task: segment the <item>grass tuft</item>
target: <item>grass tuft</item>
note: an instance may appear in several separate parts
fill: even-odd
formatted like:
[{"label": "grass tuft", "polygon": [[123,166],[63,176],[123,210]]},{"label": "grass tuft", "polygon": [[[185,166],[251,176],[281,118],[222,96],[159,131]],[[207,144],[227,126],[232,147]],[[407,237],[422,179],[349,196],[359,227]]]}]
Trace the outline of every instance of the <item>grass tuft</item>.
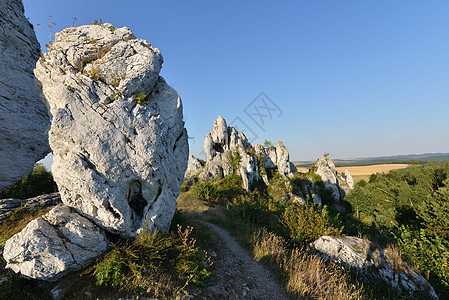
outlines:
[{"label": "grass tuft", "polygon": [[193,228],[188,226],[184,228],[178,225],[176,233],[165,234],[158,232],[150,233],[146,230],[140,234],[136,239],[116,244],[111,252],[107,254],[93,266],[92,273],[96,280],[97,285],[101,286],[110,287],[129,292],[139,292],[164,299],[175,297],[185,290],[188,285],[200,286],[204,284],[210,275],[207,269],[210,264],[207,254],[195,246],[196,240],[190,237]]}]

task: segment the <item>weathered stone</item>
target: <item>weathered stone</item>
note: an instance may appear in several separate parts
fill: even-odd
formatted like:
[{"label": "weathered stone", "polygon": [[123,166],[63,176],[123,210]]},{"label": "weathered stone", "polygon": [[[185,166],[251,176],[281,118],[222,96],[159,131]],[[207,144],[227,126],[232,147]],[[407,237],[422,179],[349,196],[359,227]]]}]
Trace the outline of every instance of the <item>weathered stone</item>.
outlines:
[{"label": "weathered stone", "polygon": [[431,297],[438,299],[433,287],[427,282],[425,278],[412,269],[407,263],[400,261],[387,251],[368,240],[350,236],[342,237],[323,236],[309,246],[319,252],[326,259],[331,259],[358,270],[367,275],[376,277],[386,281],[394,287],[405,291],[411,293],[418,291],[427,291]]},{"label": "weathered stone", "polygon": [[325,156],[318,159],[315,165],[315,169],[316,167],[315,173],[320,176],[326,188],[332,190],[332,196],[335,200],[335,201],[339,202],[341,197],[340,194],[340,189],[338,185],[337,175],[336,174],[337,172],[334,164],[332,160]]},{"label": "weathered stone", "polygon": [[35,88],[33,70],[40,55],[40,47],[32,26],[25,16],[22,2],[18,0],[2,0],[0,4],[0,47],[1,51],[0,60],[0,138],[2,142],[0,146],[0,191],[11,185],[16,181],[26,177],[33,169],[35,162],[43,158],[50,150],[48,143],[47,130],[50,125],[50,121],[45,104],[41,100]]},{"label": "weathered stone", "polygon": [[256,143],[255,147],[255,151],[257,156],[261,156],[263,160],[262,167],[266,169],[269,168],[275,168],[277,165],[276,148],[274,147],[265,148],[261,145]]},{"label": "weathered stone", "polygon": [[49,138],[54,157],[52,171],[64,204],[81,212],[92,221],[106,230],[127,237],[135,236],[140,229],[147,225],[152,230],[156,227],[162,231],[168,231],[175,209],[176,201],[187,165],[188,149],[187,133],[184,127],[181,99],[176,91],[169,86],[159,74],[163,59],[158,49],[152,47],[147,41],[136,39],[129,28],[115,28],[109,23],[68,28],[56,34],[55,39],[37,64],[35,74],[41,85],[43,99],[48,102],[53,119]]},{"label": "weathered stone", "polygon": [[57,206],[45,215],[32,221],[19,233],[15,235],[6,242],[3,255],[7,263],[6,267],[11,269],[16,272],[20,272],[25,277],[50,281],[55,281],[59,279],[70,272],[79,270],[86,267],[95,258],[107,250],[108,242],[103,231],[87,219],[74,212],[71,208],[64,206]]},{"label": "weathered stone", "polygon": [[202,169],[203,169],[203,165],[200,159],[197,158],[190,154],[188,164],[185,174],[185,178],[192,178],[198,176]]},{"label": "weathered stone", "polygon": [[0,223],[16,210],[20,208],[26,211],[30,210],[34,210],[43,209],[55,206],[61,203],[61,199],[59,193],[53,193],[51,194],[43,195],[23,200],[10,198],[6,199],[0,199]]},{"label": "weathered stone", "polygon": [[[206,136],[204,142],[204,149],[207,156],[206,164],[198,176],[201,179],[210,179],[227,176],[231,174],[237,174],[241,176],[245,190],[249,191],[251,187],[256,181],[263,180],[265,184],[269,185],[268,177],[266,173],[265,169],[270,168],[278,168],[279,172],[282,176],[292,177],[296,169],[290,162],[288,151],[285,147],[282,142],[278,141],[279,149],[273,147],[269,148],[265,148],[261,145],[257,145],[253,146],[247,139],[243,132],[239,131],[233,127],[228,127],[224,118],[219,116],[215,122],[212,129]],[[260,168],[258,160],[260,157],[263,161]],[[185,174],[191,177],[191,172]],[[281,155],[276,155],[278,150]]]},{"label": "weathered stone", "polygon": [[295,166],[290,162],[289,157],[289,153],[287,149],[282,142],[283,141],[278,141],[276,144],[276,152],[277,160],[276,164],[278,168],[279,173],[284,176],[292,177],[293,173],[297,171]]},{"label": "weathered stone", "polygon": [[346,193],[353,189],[354,189],[354,182],[351,174],[348,169],[343,172],[338,172],[337,170],[337,176],[340,188],[342,188],[345,192]]},{"label": "weathered stone", "polygon": [[354,183],[351,175],[348,170],[343,173],[336,170],[335,165],[331,159],[327,156],[322,156],[324,157],[319,158],[315,164],[312,168],[316,174],[320,176],[326,188],[332,191],[332,196],[334,200],[338,203],[344,199],[345,195],[349,191],[354,188]]},{"label": "weathered stone", "polygon": [[248,192],[250,187],[259,177],[256,158],[250,154],[254,150],[244,134],[232,127],[228,127],[224,118],[219,116],[215,122],[211,131],[205,136],[204,147],[207,157],[206,165],[199,175],[199,179],[209,179],[227,176],[236,173],[242,177],[244,187]]}]

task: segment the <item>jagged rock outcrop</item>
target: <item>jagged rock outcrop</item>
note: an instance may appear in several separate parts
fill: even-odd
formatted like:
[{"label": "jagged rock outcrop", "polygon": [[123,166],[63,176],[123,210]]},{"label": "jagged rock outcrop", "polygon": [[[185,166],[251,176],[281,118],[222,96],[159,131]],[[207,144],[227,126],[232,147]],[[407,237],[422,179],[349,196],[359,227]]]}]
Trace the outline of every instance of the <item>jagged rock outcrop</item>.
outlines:
[{"label": "jagged rock outcrop", "polygon": [[25,277],[43,280],[53,281],[57,281],[69,272],[76,271],[86,267],[98,256],[107,250],[108,242],[103,231],[87,219],[81,216],[68,207],[64,206],[57,206],[45,215],[32,221],[19,233],[15,235],[6,242],[3,255],[7,263],[6,267],[11,269],[16,272],[20,272]]},{"label": "jagged rock outcrop", "polygon": [[296,167],[290,162],[289,157],[289,153],[287,149],[282,142],[283,141],[278,141],[276,144],[276,155],[277,157],[276,164],[278,168],[279,173],[284,176],[289,176],[290,178],[293,174],[293,173],[297,171]]},{"label": "jagged rock outcrop", "polygon": [[23,200],[21,199],[16,199],[10,198],[4,199],[0,199],[0,224],[13,212],[18,209],[22,209],[25,211],[33,210],[44,209],[55,206],[61,203],[61,199],[59,193],[53,193],[51,194],[43,195]]},{"label": "jagged rock outcrop", "polygon": [[[280,140],[275,148],[265,148],[261,145],[257,145],[253,146],[247,139],[243,132],[237,130],[233,127],[228,127],[224,118],[219,116],[215,122],[212,129],[206,136],[204,142],[204,148],[207,158],[205,166],[202,166],[198,159],[192,156],[190,158],[188,172],[186,172],[186,178],[190,178],[196,176],[200,179],[212,179],[227,176],[231,174],[237,174],[241,176],[243,181],[243,187],[248,191],[255,182],[261,179],[268,185],[268,178],[264,169],[271,168],[278,168],[281,175],[291,177],[297,169],[290,163],[288,151]],[[260,166],[259,159],[262,163]]]},{"label": "jagged rock outcrop", "polygon": [[135,236],[142,227],[147,226],[152,230],[156,227],[162,231],[168,231],[187,165],[188,153],[187,133],[184,127],[181,99],[176,91],[169,86],[159,74],[163,60],[160,51],[144,40],[137,39],[128,27],[116,28],[106,23],[99,25],[90,25],[64,29],[55,35],[55,40],[37,63],[35,74],[41,85],[42,97],[48,104],[53,118],[49,139],[54,157],[52,171],[64,204],[75,209],[105,230],[127,237]]},{"label": "jagged rock outcrop", "polygon": [[189,156],[188,165],[185,173],[185,177],[187,178],[191,178],[199,175],[199,173],[202,169],[204,165],[203,164],[200,159],[196,158],[192,155]]},{"label": "jagged rock outcrop", "polygon": [[232,127],[228,127],[224,118],[219,116],[215,122],[211,131],[206,136],[204,142],[204,147],[207,157],[206,165],[199,175],[199,179],[209,179],[227,176],[236,173],[242,177],[244,187],[248,192],[250,187],[259,177],[257,166],[257,159],[250,153],[254,150],[244,134]]},{"label": "jagged rock outcrop", "polygon": [[384,280],[394,287],[405,291],[411,293],[418,291],[427,291],[432,298],[438,299],[433,287],[427,282],[425,278],[412,269],[408,264],[397,258],[391,253],[368,240],[350,236],[342,237],[323,236],[310,245],[311,249],[318,252],[326,259],[331,259],[358,270],[364,275]]},{"label": "jagged rock outcrop", "polygon": [[40,98],[35,88],[33,71],[40,54],[40,47],[32,26],[25,16],[23,4],[20,0],[5,0],[0,2],[0,47],[1,51],[0,60],[0,138],[2,142],[0,146],[0,191],[11,185],[16,181],[26,177],[33,169],[34,163],[44,157],[50,150],[48,143],[47,131],[50,125],[50,120],[46,107]]},{"label": "jagged rock outcrop", "polygon": [[332,190],[332,197],[337,203],[342,201],[346,193],[350,190],[354,188],[354,183],[351,175],[349,171],[347,170],[343,173],[336,170],[335,165],[331,159],[326,156],[322,156],[324,157],[319,158],[315,164],[312,168],[313,172],[320,176],[326,188]]}]

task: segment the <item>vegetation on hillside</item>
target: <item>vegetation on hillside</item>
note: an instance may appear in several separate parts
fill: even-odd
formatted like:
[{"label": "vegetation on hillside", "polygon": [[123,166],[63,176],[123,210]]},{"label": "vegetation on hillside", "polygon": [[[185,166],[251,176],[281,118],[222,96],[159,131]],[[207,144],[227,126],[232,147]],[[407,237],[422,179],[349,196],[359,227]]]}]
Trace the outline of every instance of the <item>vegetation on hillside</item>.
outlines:
[{"label": "vegetation on hillside", "polygon": [[[364,236],[384,247],[397,248],[397,255],[413,264],[432,284],[441,298],[449,298],[449,163],[428,163],[390,172],[386,174],[372,174],[368,182],[362,181],[346,196],[345,206],[348,212],[336,212],[332,205],[331,194],[315,173],[297,174],[289,179],[280,176],[276,169],[266,170],[271,184],[268,188],[261,182],[255,185],[250,193],[245,193],[240,176],[232,175],[215,180],[185,181],[179,201],[181,206],[191,200],[192,212],[198,212],[195,218],[203,218],[226,228],[253,252],[255,258],[264,262],[278,274],[280,280],[293,298],[371,299],[410,298],[382,282],[361,282],[358,274],[334,262],[328,262],[306,251],[308,244],[324,234]],[[78,286],[83,286],[82,293],[88,290],[98,297],[106,299],[110,296],[156,296],[163,299],[186,293],[189,288],[205,284],[210,275],[208,255],[197,244],[204,245],[209,238],[203,236],[198,240],[198,232],[187,226],[192,219],[186,223],[187,212],[177,212],[169,234],[144,232],[135,239],[116,243],[111,251],[102,257],[86,271],[69,276],[68,295],[81,296]],[[10,236],[25,226],[28,221],[44,213],[35,211],[25,212],[18,210],[1,225],[0,243],[4,243]],[[13,275],[10,271],[2,270],[0,274],[13,279],[0,287],[0,296],[11,295],[12,291],[26,298],[31,295],[25,290],[37,288],[32,282]],[[313,204],[313,195],[308,195],[305,206],[285,200],[289,192],[304,192],[305,187],[313,182],[324,207],[319,208]],[[35,190],[38,185],[27,185],[28,180],[23,180],[22,185],[15,185],[17,191],[26,190],[28,186]],[[48,182],[42,168],[37,167],[33,176],[39,176],[43,182]]]},{"label": "vegetation on hillside", "polygon": [[[142,297],[156,297],[160,299],[174,299],[183,294],[188,296],[188,290],[205,285],[211,273],[208,270],[211,264],[209,256],[199,245],[205,245],[204,240],[208,240],[207,234],[199,232],[189,225],[189,221],[177,212],[174,218],[169,234],[158,232],[150,233],[144,229],[135,239],[121,240],[112,245],[110,252],[98,258],[95,263],[85,270],[71,274],[58,283],[58,287],[64,290],[63,299],[86,299],[92,297],[99,299],[117,299],[121,297],[138,299]],[[39,281],[25,279],[8,269],[4,269],[5,262],[0,255],[0,278],[7,279],[5,283],[0,284],[0,299],[51,299],[50,295],[51,285],[42,285]],[[9,216],[7,220],[0,225],[0,245],[4,245],[5,241],[25,227],[29,221],[46,213],[49,209],[37,211],[24,211],[19,209]]]},{"label": "vegetation on hillside", "polygon": [[204,285],[211,273],[207,271],[208,263],[207,254],[195,245],[196,241],[191,235],[193,228],[188,226],[183,228],[177,224],[177,229],[167,234],[156,232],[151,234],[145,229],[137,238],[114,245],[113,249],[97,262],[91,269],[93,275],[98,286],[111,287],[136,295],[145,295],[167,299],[176,298],[189,285]]},{"label": "vegetation on hillside", "polygon": [[9,188],[0,193],[0,199],[8,198],[25,199],[45,194],[53,193],[57,191],[57,186],[53,179],[51,172],[47,171],[42,164],[36,163],[33,170],[27,177],[16,182]]},{"label": "vegetation on hillside", "polygon": [[[313,180],[319,187],[320,196],[326,203],[330,203],[331,193],[325,189],[319,178],[313,174],[296,174],[293,179],[282,178],[275,169],[267,171],[272,185],[268,187],[261,183],[256,185],[251,192],[246,193],[241,189],[241,177],[234,175],[212,181],[198,181],[190,186],[184,186],[184,191],[178,200],[181,206],[188,204],[191,208],[185,208],[186,211],[201,211],[200,219],[208,215],[207,221],[213,222],[225,228],[235,235],[241,243],[251,249],[256,259],[264,262],[277,273],[285,288],[294,299],[338,299],[389,298],[406,297],[390,286],[379,282],[361,283],[356,273],[334,262],[330,263],[307,251],[307,244],[326,234],[339,235],[343,229],[341,217],[329,207],[325,206],[321,209],[314,205],[312,197],[307,198],[308,202],[304,205],[285,200],[284,195],[289,191],[286,182],[292,183],[294,189],[300,190],[303,184],[310,184]],[[194,199],[201,199],[204,203],[198,204]]]},{"label": "vegetation on hillside", "polygon": [[445,298],[449,297],[449,162],[443,163],[428,163],[423,166],[415,165],[406,169],[390,171],[386,174],[374,174],[370,176],[369,182],[362,181],[358,183],[353,191],[347,195],[346,199],[351,207],[351,213],[348,219],[353,218],[356,222],[346,222],[347,232],[352,233],[358,232],[369,237],[382,245],[391,244],[397,244],[399,250],[403,252],[406,258],[414,264],[436,289],[438,294]]}]

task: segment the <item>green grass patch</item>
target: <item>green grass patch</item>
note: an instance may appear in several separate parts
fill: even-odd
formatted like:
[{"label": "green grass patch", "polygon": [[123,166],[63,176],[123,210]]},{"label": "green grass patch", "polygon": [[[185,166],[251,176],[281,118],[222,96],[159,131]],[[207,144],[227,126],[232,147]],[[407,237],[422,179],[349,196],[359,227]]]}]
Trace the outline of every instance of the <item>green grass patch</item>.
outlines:
[{"label": "green grass patch", "polygon": [[150,233],[146,230],[133,240],[119,243],[92,267],[92,273],[96,280],[97,285],[101,286],[110,287],[129,292],[167,299],[173,298],[184,292],[186,287],[190,285],[199,286],[204,285],[210,275],[208,269],[208,258],[205,252],[201,251],[195,244],[196,240],[190,237],[193,227],[182,228],[178,225],[177,230],[168,234],[158,232]]}]

